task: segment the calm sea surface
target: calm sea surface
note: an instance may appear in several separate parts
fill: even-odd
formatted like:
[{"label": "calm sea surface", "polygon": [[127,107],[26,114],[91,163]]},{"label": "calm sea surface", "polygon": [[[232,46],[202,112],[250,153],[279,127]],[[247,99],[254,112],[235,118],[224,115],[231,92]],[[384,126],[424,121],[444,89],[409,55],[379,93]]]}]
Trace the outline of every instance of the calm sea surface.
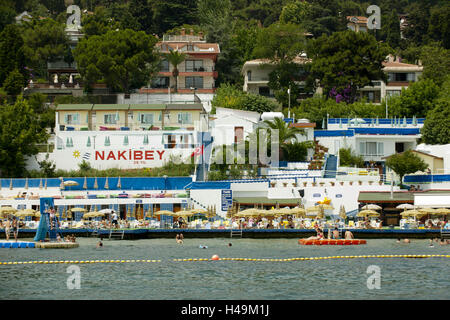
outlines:
[{"label": "calm sea surface", "polygon": [[[196,299],[202,300],[215,299],[257,299],[284,300],[295,299],[450,299],[450,258],[409,259],[405,258],[334,259],[310,261],[276,262],[228,261],[174,262],[176,258],[211,258],[215,253],[221,257],[236,258],[284,258],[349,255],[398,254],[450,254],[450,245],[429,247],[429,240],[412,240],[411,244],[397,244],[394,239],[368,240],[368,245],[350,246],[299,246],[296,239],[186,239],[183,245],[176,244],[174,239],[161,239],[126,241],[103,241],[104,248],[96,249],[97,239],[79,238],[80,247],[75,249],[0,249],[0,261],[64,260],[159,259],[160,263],[88,264],[77,264],[81,272],[81,290],[71,290],[67,289],[67,280],[70,275],[67,271],[68,264],[0,265],[0,299]],[[381,289],[367,289],[367,279],[372,275],[367,273],[367,268],[372,265],[379,266],[381,273]],[[200,249],[199,245],[207,245],[209,249]],[[232,241],[232,248],[226,245]]]}]

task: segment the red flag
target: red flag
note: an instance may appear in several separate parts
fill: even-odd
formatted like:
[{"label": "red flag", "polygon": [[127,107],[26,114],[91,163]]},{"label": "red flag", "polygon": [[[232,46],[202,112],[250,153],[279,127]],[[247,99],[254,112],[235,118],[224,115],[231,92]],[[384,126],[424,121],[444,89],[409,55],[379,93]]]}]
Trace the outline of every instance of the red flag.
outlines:
[{"label": "red flag", "polygon": [[203,145],[200,147],[196,147],[191,155],[191,157],[194,157],[195,155],[199,155],[203,154]]}]

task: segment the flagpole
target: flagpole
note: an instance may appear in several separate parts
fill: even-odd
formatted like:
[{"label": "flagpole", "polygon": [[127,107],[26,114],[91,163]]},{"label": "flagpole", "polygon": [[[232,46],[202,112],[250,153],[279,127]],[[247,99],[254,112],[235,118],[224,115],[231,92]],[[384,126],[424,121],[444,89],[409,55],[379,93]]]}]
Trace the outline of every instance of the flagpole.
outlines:
[{"label": "flagpole", "polygon": [[288,93],[289,100],[287,101],[289,101],[288,104],[288,118],[290,118],[290,92],[291,86],[289,86]]}]

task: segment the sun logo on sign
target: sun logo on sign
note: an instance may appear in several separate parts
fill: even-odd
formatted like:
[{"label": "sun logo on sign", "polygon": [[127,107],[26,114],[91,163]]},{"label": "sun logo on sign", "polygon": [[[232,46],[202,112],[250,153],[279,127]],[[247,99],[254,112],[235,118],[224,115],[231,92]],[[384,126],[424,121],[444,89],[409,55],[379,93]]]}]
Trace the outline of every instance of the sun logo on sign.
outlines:
[{"label": "sun logo on sign", "polygon": [[80,152],[77,150],[76,149],[73,153],[73,157],[75,158],[79,158],[80,156]]}]

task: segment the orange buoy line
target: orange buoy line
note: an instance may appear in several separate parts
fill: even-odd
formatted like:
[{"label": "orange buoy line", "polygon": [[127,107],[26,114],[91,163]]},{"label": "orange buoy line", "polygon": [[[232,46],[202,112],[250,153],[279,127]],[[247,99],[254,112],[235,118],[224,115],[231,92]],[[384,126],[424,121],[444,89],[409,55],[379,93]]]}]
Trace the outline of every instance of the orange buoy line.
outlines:
[{"label": "orange buoy line", "polygon": [[358,245],[367,244],[367,241],[365,240],[351,239],[353,240],[341,239],[325,239],[317,240],[303,239],[299,239],[297,244],[304,245]]},{"label": "orange buoy line", "polygon": [[[370,255],[348,256],[338,256],[316,257],[286,258],[282,259],[278,258],[220,258],[214,255],[211,259],[205,258],[172,259],[175,262],[189,262],[212,261],[242,261],[275,262],[284,262],[301,261],[316,260],[339,259],[373,258],[450,258],[450,254],[444,255],[411,255],[402,254],[392,255],[387,254],[383,255]],[[19,261],[0,262],[0,265],[14,265],[37,264],[86,264],[109,263],[159,263],[163,261],[159,260],[74,260],[56,260],[58,261],[50,260],[40,260],[38,261]]]}]

